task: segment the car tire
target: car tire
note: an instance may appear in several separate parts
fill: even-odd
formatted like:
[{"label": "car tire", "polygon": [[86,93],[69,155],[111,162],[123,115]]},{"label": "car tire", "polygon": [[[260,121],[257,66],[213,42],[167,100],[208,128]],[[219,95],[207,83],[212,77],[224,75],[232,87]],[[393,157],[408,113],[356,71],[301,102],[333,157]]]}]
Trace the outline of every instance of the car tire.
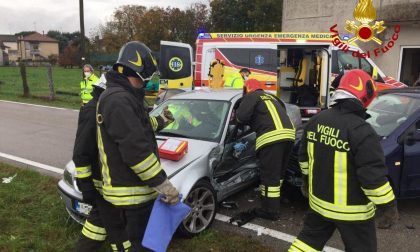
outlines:
[{"label": "car tire", "polygon": [[193,187],[184,201],[185,204],[189,205],[192,209],[191,213],[185,218],[178,229],[178,234],[184,237],[190,238],[200,233],[208,228],[212,223],[215,217],[217,209],[217,199],[216,194],[212,186],[208,181],[204,180],[199,180]]}]

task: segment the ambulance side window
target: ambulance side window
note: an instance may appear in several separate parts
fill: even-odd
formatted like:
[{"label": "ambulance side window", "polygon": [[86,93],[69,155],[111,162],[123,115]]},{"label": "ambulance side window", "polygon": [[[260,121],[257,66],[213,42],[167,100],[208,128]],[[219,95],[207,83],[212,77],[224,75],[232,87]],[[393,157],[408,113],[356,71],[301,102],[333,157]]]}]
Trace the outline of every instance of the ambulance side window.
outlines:
[{"label": "ambulance side window", "polygon": [[361,69],[368,73],[371,77],[373,72],[373,68],[372,66],[366,59],[362,58],[361,61]]}]

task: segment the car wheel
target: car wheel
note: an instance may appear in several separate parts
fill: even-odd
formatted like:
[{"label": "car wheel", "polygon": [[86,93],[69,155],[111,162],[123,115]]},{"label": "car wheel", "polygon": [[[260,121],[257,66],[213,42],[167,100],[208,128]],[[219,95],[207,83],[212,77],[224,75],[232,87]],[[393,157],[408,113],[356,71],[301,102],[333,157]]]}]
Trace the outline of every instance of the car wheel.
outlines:
[{"label": "car wheel", "polygon": [[210,226],[214,219],[216,214],[217,206],[216,194],[212,186],[209,182],[204,180],[199,180],[194,186],[186,198],[184,203],[190,206],[192,210],[188,216],[184,220],[180,226],[179,233],[183,236],[187,237],[191,237],[205,230]]}]

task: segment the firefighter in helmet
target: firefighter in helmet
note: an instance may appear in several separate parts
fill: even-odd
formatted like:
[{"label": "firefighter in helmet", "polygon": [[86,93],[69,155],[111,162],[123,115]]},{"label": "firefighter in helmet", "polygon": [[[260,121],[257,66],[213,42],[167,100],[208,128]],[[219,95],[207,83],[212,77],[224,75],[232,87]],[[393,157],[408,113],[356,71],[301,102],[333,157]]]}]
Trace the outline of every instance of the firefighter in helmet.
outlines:
[{"label": "firefighter in helmet", "polygon": [[318,114],[309,120],[305,128],[299,151],[299,163],[305,182],[302,188],[303,194],[309,197],[310,209],[305,219],[303,229],[288,251],[321,251],[336,229],[340,232],[346,251],[364,251],[368,252],[377,250],[376,232],[374,219],[376,206],[380,212],[378,223],[380,228],[387,228],[394,224],[398,218],[398,214],[395,197],[391,186],[387,178],[388,170],[385,165],[384,156],[377,134],[365,120],[368,116],[366,108],[376,95],[376,87],[370,76],[362,70],[356,69],[348,72],[343,76],[337,89],[332,98],[332,107]]},{"label": "firefighter in helmet", "polygon": [[102,169],[103,193],[104,199],[121,210],[130,242],[123,246],[131,247],[129,251],[138,251],[142,248],[140,244],[149,218],[153,202],[159,193],[163,194],[162,200],[170,205],[179,202],[179,193],[169,180],[160,163],[156,141],[153,130],[155,122],[150,120],[143,102],[146,84],[154,74],[158,71],[156,61],[150,49],[145,45],[137,41],[127,42],[121,49],[117,62],[113,65],[113,70],[106,74],[107,88],[100,97],[97,108],[97,129],[98,144]]},{"label": "firefighter in helmet", "polygon": [[261,207],[251,211],[251,218],[258,217],[273,220],[279,219],[280,205],[280,192],[288,161],[295,139],[295,130],[291,121],[286,112],[284,103],[279,99],[271,94],[264,92],[258,80],[250,79],[245,84],[244,91],[244,95],[238,109],[236,111],[236,118],[239,124],[248,124],[257,133],[256,144],[256,148],[257,156],[261,163],[260,174],[261,182],[260,187]]}]

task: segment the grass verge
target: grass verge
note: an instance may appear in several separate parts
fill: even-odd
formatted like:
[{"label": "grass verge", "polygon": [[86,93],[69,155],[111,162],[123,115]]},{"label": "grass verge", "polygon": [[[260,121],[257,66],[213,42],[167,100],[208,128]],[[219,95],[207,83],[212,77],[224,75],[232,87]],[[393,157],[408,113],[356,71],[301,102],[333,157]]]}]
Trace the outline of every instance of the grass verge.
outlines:
[{"label": "grass verge", "polygon": [[[18,252],[23,251],[46,252],[73,251],[82,227],[69,219],[57,192],[57,179],[42,175],[34,171],[16,168],[6,164],[0,163],[0,178],[16,176],[10,183],[0,183],[0,252],[14,251]],[[192,239],[173,239],[168,251],[178,252],[209,251],[217,252],[238,251],[250,252],[263,251],[274,251],[247,237],[241,236],[235,234],[222,232],[215,230],[210,230]],[[101,251],[110,251],[105,248]]]},{"label": "grass verge", "polygon": [[[60,107],[75,109],[79,109],[81,104],[79,95],[80,89],[80,81],[82,80],[81,69],[67,69],[60,67],[53,67],[53,74],[54,88],[56,93],[55,100],[51,101],[48,99],[49,95],[49,89],[47,77],[47,67],[27,67],[27,78],[31,96],[30,98],[23,97],[23,92],[22,79],[20,73],[19,67],[0,67],[0,99],[19,102],[36,104],[49,106]],[[150,104],[154,104],[154,98],[146,101]],[[98,77],[100,72],[95,72]]]}]

